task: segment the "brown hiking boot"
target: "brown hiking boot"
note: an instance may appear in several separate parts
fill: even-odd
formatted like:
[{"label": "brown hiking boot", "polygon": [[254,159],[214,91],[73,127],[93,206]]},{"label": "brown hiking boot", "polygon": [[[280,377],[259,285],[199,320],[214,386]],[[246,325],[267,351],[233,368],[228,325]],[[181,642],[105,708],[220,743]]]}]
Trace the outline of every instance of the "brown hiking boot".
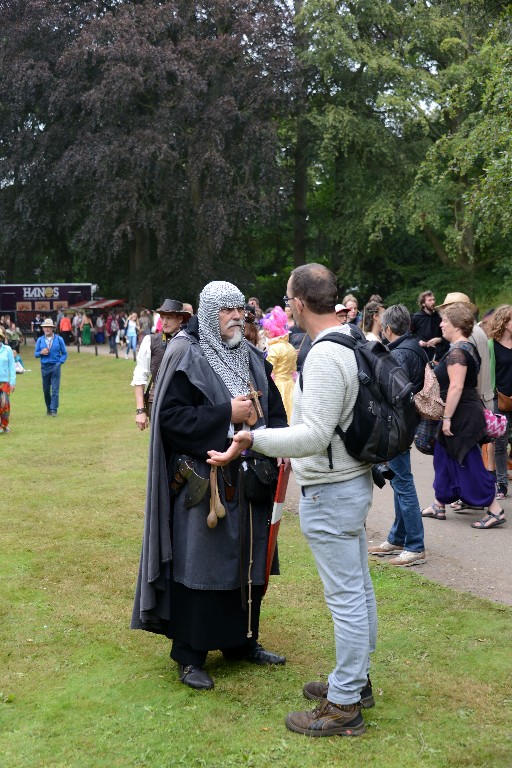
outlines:
[{"label": "brown hiking boot", "polygon": [[304,711],[292,712],[287,715],[285,722],[288,729],[308,736],[317,737],[336,735],[355,736],[365,734],[366,728],[361,713],[360,703],[345,705],[339,705],[326,700],[312,711]]},{"label": "brown hiking boot", "polygon": [[[307,682],[303,687],[303,694],[306,698],[311,700],[322,701],[327,699],[328,688],[328,684],[320,681]],[[371,681],[368,676],[366,685],[361,692],[361,706],[366,709],[375,706],[375,700],[373,694]]]},{"label": "brown hiking boot", "polygon": [[312,700],[321,701],[327,699],[328,684],[320,681],[312,681],[304,684],[303,689],[303,695],[308,699]]}]

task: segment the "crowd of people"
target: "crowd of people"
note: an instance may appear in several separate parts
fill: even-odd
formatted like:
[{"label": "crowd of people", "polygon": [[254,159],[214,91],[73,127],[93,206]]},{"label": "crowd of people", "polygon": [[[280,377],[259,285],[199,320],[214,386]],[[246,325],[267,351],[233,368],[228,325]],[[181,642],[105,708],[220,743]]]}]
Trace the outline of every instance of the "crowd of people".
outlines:
[{"label": "crowd of people", "polygon": [[[111,353],[115,353],[116,348],[122,349],[128,357],[130,351],[135,351],[145,337],[156,331],[160,331],[161,327],[158,312],[154,313],[148,309],[142,309],[139,313],[113,308],[107,311],[102,311],[97,314],[91,311],[60,308],[57,312],[54,322],[56,331],[63,339],[66,345],[77,344],[88,346],[92,344],[102,345],[109,344]],[[35,340],[43,335],[42,325],[45,319],[49,319],[49,315],[37,313],[31,323],[31,332]]]},{"label": "crowd of people", "polygon": [[[226,661],[243,660],[258,664],[286,664],[285,657],[258,644],[260,613],[268,572],[279,573],[277,552],[265,563],[277,469],[290,461],[300,489],[300,523],[314,557],[334,624],[336,663],[326,682],[314,681],[304,684],[303,696],[318,703],[316,709],[289,713],[285,723],[290,730],[310,736],[359,735],[366,731],[361,711],[374,705],[369,663],[376,644],[376,604],[368,566],[368,555],[382,557],[396,567],[426,563],[424,519],[445,520],[446,505],[481,505],[485,514],[472,526],[483,531],[503,525],[506,519],[500,502],[508,493],[507,460],[509,433],[496,442],[496,469],[492,450],[484,466],[481,445],[489,443],[483,405],[510,416],[512,399],[512,305],[500,306],[481,328],[476,321],[477,310],[465,294],[451,292],[439,306],[431,290],[420,293],[418,312],[412,315],[402,303],[386,307],[379,295],[371,296],[361,311],[353,294],[338,304],[336,278],[323,266],[311,264],[292,271],[282,304],[262,310],[256,296],[247,301],[234,284],[218,281],[207,284],[201,293],[197,315],[178,300],[168,298],[158,310],[164,326],[140,345],[133,381],[138,429],[151,427],[144,535],[131,627],[168,636],[182,683],[196,690],[210,690],[215,684],[207,668],[208,651],[220,649]],[[359,387],[355,353],[345,345],[317,343],[333,332],[350,336],[375,349],[388,350],[416,394],[423,390],[427,365],[435,371],[443,404],[433,456],[434,502],[421,510],[412,471],[410,446],[378,468],[353,456],[341,437],[353,418]],[[378,546],[367,546],[365,526],[377,470],[391,480],[396,515],[386,541]]]},{"label": "crowd of people", "polygon": [[[177,663],[181,682],[194,690],[211,690],[215,684],[207,668],[208,651],[220,649],[227,663],[239,660],[261,665],[284,665],[286,657],[259,644],[261,609],[269,574],[279,574],[278,550],[267,546],[277,478],[292,467],[300,491],[299,520],[315,561],[334,624],[335,665],[326,681],[309,681],[302,688],[306,699],[318,702],[314,709],[288,713],[285,722],[289,730],[310,736],[361,735],[366,729],[361,711],[375,705],[370,674],[371,657],[377,643],[377,609],[367,556],[384,557],[394,567],[420,565],[426,562],[424,519],[445,521],[447,509],[481,508],[484,515],[471,526],[479,530],[497,529],[507,521],[501,503],[508,493],[508,459],[512,406],[512,305],[498,306],[477,323],[477,308],[464,293],[450,292],[440,305],[431,291],[421,291],[414,315],[402,303],[386,307],[381,297],[373,294],[361,309],[351,293],[338,302],[336,277],[322,265],[308,264],[292,271],[282,303],[262,310],[256,296],[246,300],[236,285],[218,280],[204,286],[197,309],[176,299],[166,299],[155,312],[111,311],[94,319],[85,314],[60,312],[56,322],[38,315],[32,324],[47,416],[58,416],[61,371],[69,343],[108,343],[112,355],[120,346],[137,357],[132,382],[135,396],[135,422],[140,431],[150,427],[148,479],[142,549],[131,627],[164,635],[171,640],[171,658]],[[433,501],[421,510],[411,464],[411,445],[404,446],[378,466],[352,452],[345,435],[354,418],[360,388],[355,343],[390,358],[405,376],[412,396],[422,392],[430,369],[438,383],[442,413],[435,424]],[[23,336],[10,317],[0,319],[0,434],[9,433],[10,395],[15,391],[17,358]],[[394,497],[394,520],[385,542],[368,547],[365,525],[378,477],[389,477]],[[484,408],[489,408],[506,419],[506,432],[494,441],[489,437]],[[487,445],[485,464],[481,446]]]}]

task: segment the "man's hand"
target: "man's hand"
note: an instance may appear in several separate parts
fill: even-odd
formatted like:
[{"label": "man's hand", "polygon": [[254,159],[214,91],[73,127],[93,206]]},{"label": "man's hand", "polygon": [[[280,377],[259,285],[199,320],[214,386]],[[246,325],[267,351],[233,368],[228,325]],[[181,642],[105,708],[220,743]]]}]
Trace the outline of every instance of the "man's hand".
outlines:
[{"label": "man's hand", "polygon": [[40,352],[41,355],[46,356],[49,354],[49,349],[47,347],[43,347]]},{"label": "man's hand", "polygon": [[231,421],[235,424],[240,424],[248,421],[251,416],[252,410],[252,400],[245,395],[240,395],[231,400],[232,412],[232,416]]},{"label": "man's hand", "polygon": [[143,430],[147,427],[149,426],[149,421],[148,417],[146,413],[141,413],[143,414],[136,414],[136,418],[135,419],[137,427],[142,431]]},{"label": "man's hand", "polygon": [[210,464],[214,466],[224,466],[242,454],[243,451],[250,447],[252,442],[250,432],[244,431],[239,431],[234,437],[231,445],[226,452],[220,452],[213,450],[207,452],[210,457],[207,461]]}]

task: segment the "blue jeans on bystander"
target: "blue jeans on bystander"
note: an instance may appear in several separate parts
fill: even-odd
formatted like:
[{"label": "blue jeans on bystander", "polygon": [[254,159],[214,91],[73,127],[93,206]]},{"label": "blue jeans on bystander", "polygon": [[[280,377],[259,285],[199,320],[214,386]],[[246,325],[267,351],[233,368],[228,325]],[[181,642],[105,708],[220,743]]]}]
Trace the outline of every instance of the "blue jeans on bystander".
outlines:
[{"label": "blue jeans on bystander", "polygon": [[43,390],[47,411],[52,412],[57,412],[59,405],[59,395],[61,372],[61,366],[59,362],[54,364],[42,364],[41,367]]},{"label": "blue jeans on bystander", "polygon": [[410,449],[387,461],[389,467],[396,475],[390,482],[394,492],[394,500],[395,518],[388,536],[388,542],[394,545],[403,546],[405,550],[413,552],[423,552],[425,548],[424,543],[424,528],[418,499],[411,468]]}]

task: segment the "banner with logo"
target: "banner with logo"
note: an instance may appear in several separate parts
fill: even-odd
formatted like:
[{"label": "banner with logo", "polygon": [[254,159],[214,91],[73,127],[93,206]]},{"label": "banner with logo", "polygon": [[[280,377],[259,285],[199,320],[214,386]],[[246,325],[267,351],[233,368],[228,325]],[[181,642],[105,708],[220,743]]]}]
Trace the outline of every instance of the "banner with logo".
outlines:
[{"label": "banner with logo", "polygon": [[48,283],[46,284],[0,284],[0,314],[8,312],[53,312],[77,303],[81,301],[92,301],[92,284],[66,284]]}]

